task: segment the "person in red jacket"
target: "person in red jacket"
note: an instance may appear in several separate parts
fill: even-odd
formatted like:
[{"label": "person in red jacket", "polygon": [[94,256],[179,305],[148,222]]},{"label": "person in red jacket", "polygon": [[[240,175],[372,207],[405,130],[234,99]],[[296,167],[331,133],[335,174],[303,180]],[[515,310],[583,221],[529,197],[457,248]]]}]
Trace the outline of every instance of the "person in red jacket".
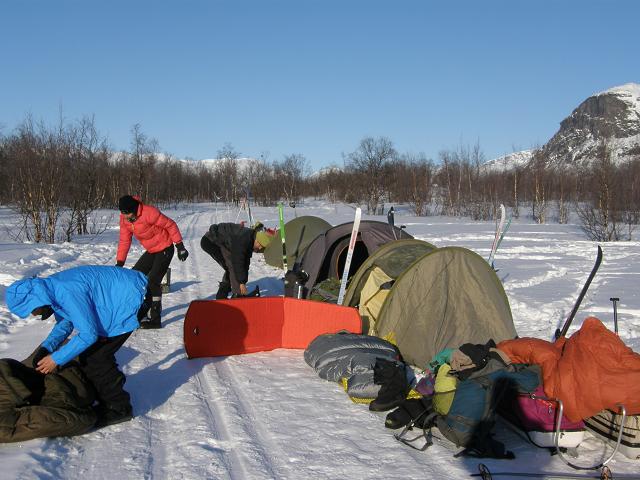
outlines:
[{"label": "person in red jacket", "polygon": [[146,250],[140,258],[132,268],[147,275],[148,281],[148,289],[145,305],[149,310],[149,317],[144,316],[141,321],[141,328],[161,328],[161,304],[162,294],[161,281],[166,273],[174,254],[174,243],[179,261],[185,261],[188,256],[188,252],[184,246],[181,234],[176,223],[153,206],[143,204],[139,197],[126,195],[119,198],[120,222],[120,231],[116,265],[122,267],[125,263],[131,244],[133,235]]}]

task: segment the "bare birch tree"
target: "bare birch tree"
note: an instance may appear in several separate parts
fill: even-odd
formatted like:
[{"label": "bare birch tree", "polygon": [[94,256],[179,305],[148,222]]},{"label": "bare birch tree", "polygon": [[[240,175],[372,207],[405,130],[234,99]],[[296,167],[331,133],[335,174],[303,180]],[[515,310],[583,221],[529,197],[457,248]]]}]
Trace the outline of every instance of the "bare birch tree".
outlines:
[{"label": "bare birch tree", "polygon": [[387,137],[366,137],[361,140],[358,148],[353,152],[346,156],[348,164],[353,171],[360,176],[362,181],[361,186],[365,195],[365,199],[368,213],[375,214],[379,204],[384,195],[384,176],[385,166],[398,155],[392,143]]}]

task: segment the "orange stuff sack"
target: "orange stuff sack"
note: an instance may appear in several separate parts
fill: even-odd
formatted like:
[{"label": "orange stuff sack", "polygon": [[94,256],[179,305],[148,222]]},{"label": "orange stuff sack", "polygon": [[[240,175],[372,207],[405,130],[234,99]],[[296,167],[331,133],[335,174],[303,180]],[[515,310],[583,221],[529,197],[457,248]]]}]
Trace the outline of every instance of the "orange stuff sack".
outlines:
[{"label": "orange stuff sack", "polygon": [[596,317],[588,317],[580,329],[569,338],[561,338],[554,343],[538,339],[526,338],[504,341],[497,345],[515,362],[541,365],[542,370],[544,390],[547,396],[562,400],[566,417],[572,421],[577,421],[594,415],[604,409],[617,410],[617,404],[623,404],[630,415],[640,414],[640,355],[628,348],[617,335],[610,331]]}]

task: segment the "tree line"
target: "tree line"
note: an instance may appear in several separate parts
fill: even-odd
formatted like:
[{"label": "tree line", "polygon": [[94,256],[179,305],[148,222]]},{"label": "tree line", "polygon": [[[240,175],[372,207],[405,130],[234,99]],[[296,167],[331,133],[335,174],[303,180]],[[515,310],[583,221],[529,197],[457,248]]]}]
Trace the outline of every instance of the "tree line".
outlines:
[{"label": "tree line", "polygon": [[163,207],[188,202],[222,202],[238,205],[249,200],[260,205],[272,205],[282,198],[292,203],[305,193],[302,189],[307,160],[300,154],[286,155],[281,161],[249,160],[247,165],[240,165],[240,156],[230,144],[224,145],[217,153],[217,161],[212,168],[201,162],[175,159],[171,154],[160,153],[158,142],[144,133],[139,125],[132,126],[130,146],[127,151],[113,151],[105,137],[98,132],[93,118],[87,117],[75,122],[61,121],[53,127],[28,117],[10,134],[0,136],[0,205],[10,206],[18,213],[19,223],[11,226],[10,232],[16,240],[52,243],[71,240],[77,235],[102,233],[110,219],[100,219],[94,213],[100,209],[112,209],[116,215],[118,198],[126,194],[139,195],[145,202]]},{"label": "tree line", "polygon": [[390,139],[383,137],[364,137],[352,152],[343,154],[342,163],[311,174],[305,155],[294,153],[277,160],[243,159],[230,143],[219,149],[213,167],[202,162],[176,159],[172,155],[160,153],[158,142],[144,133],[140,125],[132,126],[129,150],[116,152],[98,131],[91,116],[72,122],[61,121],[53,127],[28,117],[11,133],[0,136],[0,205],[8,205],[18,213],[19,224],[12,227],[13,238],[39,242],[71,241],[74,236],[101,232],[109,223],[108,219],[101,221],[94,213],[101,208],[116,211],[117,199],[124,194],[140,195],[143,201],[160,206],[197,202],[222,202],[239,206],[247,201],[259,206],[271,206],[282,200],[293,205],[308,197],[364,205],[368,214],[384,214],[384,204],[409,204],[416,216],[441,215],[470,217],[475,220],[494,220],[501,204],[507,206],[514,217],[527,216],[539,223],[555,222],[568,223],[570,212],[575,212],[587,236],[598,241],[630,239],[640,217],[640,151],[622,164],[614,162],[609,144],[602,142],[592,164],[582,167],[554,167],[538,148],[528,164],[503,171],[488,170],[479,144],[441,151],[436,162],[422,154],[398,152]]}]

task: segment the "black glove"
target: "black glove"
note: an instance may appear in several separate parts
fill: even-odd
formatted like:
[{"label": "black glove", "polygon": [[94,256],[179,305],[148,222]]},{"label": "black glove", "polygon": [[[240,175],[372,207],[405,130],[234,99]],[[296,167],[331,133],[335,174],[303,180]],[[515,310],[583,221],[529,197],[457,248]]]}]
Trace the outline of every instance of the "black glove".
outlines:
[{"label": "black glove", "polygon": [[115,266],[119,267],[123,267],[125,263],[126,262],[121,261],[117,261]]},{"label": "black glove", "polygon": [[184,261],[188,258],[189,254],[181,241],[180,243],[176,244],[177,252],[177,256],[180,261]]},{"label": "black glove", "polygon": [[33,368],[37,368],[38,362],[50,354],[50,352],[44,347],[40,346],[36,352],[33,359],[32,364]]}]

